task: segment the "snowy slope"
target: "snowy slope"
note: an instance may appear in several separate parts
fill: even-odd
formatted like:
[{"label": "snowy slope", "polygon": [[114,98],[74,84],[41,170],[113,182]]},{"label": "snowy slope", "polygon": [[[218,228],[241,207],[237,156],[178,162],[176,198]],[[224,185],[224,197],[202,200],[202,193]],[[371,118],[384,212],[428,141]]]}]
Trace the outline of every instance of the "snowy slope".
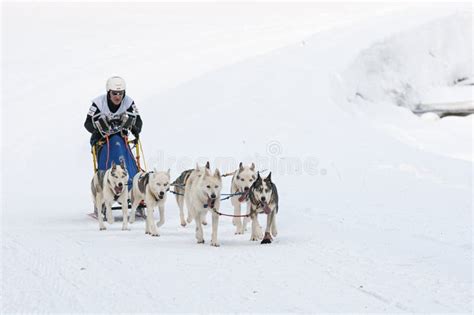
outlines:
[{"label": "snowy slope", "polygon": [[359,53],[351,65],[336,75],[334,91],[336,102],[347,111],[392,135],[401,141],[422,150],[466,160],[472,161],[472,127],[474,116],[466,118],[451,117],[440,120],[421,121],[418,117],[412,115],[410,111],[419,108],[473,108],[474,86],[454,84],[461,78],[474,78],[472,46],[472,11],[460,11],[456,14],[430,22],[408,31],[401,32],[374,43]]},{"label": "snowy slope", "polygon": [[[467,11],[432,22],[410,31],[406,31],[391,37],[381,42],[376,43],[371,47],[363,51],[343,75],[347,90],[347,98],[356,103],[360,100],[369,100],[374,103],[382,104],[389,103],[413,109],[418,104],[426,102],[426,98],[443,88],[453,87],[459,79],[474,77],[472,59],[472,31],[472,15]],[[367,79],[361,82],[361,76]],[[440,95],[436,95],[439,101]]]},{"label": "snowy slope", "polygon": [[[469,5],[423,7],[368,19],[319,33],[299,43],[210,72],[169,90],[150,87],[150,73],[128,79],[130,95],[135,94],[145,123],[142,139],[148,164],[163,169],[171,167],[173,176],[198,161],[209,160],[224,171],[234,170],[239,161],[256,161],[258,169],[271,169],[280,192],[279,235],[273,245],[265,246],[249,242],[249,234],[235,237],[230,219],[222,218],[219,233],[221,248],[194,244],[194,225],[180,228],[175,200],[169,195],[165,224],[158,239],[144,236],[144,222],[136,222],[128,232],[121,231],[119,223],[100,233],[97,223],[84,215],[92,208],[88,188],[92,174],[87,134],[80,130],[89,101],[84,94],[94,96],[112,64],[124,64],[121,54],[110,54],[119,44],[97,49],[97,54],[86,54],[90,43],[98,44],[102,41],[87,38],[94,28],[73,37],[65,30],[38,37],[39,55],[45,57],[52,44],[51,59],[43,64],[19,45],[12,45],[2,62],[6,79],[2,126],[2,312],[22,312],[154,312],[443,312],[472,312],[472,158],[472,118],[461,118],[444,129],[446,138],[435,151],[428,144],[440,143],[433,126],[400,112],[400,108],[369,106],[357,111],[343,96],[348,86],[343,84],[342,75],[365,49],[386,38],[426,26],[429,21],[443,21],[457,11],[470,11]],[[127,30],[135,35],[133,43],[124,47],[128,52],[127,68],[140,67],[160,47],[137,29]],[[29,27],[9,21],[13,25],[25,27],[7,32],[7,43],[19,43],[19,38],[28,38]],[[36,26],[42,30],[55,27],[54,22],[38,18]],[[408,141],[416,129],[427,137]],[[19,121],[4,117],[21,117],[26,106],[28,116]],[[152,31],[157,25],[151,18],[145,28]],[[47,83],[65,82],[57,91]],[[222,211],[231,212],[230,203],[224,204]],[[76,40],[84,41],[84,48],[77,47]],[[204,237],[209,240],[210,232],[207,226]],[[68,67],[72,62],[76,67],[72,73]],[[157,86],[167,79],[159,76]]]}]

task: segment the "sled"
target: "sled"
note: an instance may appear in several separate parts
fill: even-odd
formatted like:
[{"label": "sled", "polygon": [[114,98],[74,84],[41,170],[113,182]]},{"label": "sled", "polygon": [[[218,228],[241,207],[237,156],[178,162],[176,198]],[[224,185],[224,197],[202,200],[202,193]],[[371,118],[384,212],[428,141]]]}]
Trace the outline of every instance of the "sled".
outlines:
[{"label": "sled", "polygon": [[[92,148],[93,161],[94,165],[94,173],[98,171],[105,171],[110,168],[113,162],[118,165],[123,161],[125,164],[129,175],[128,188],[130,192],[132,185],[133,178],[139,170],[143,171],[140,165],[140,142],[136,139],[129,141],[127,136],[125,136],[120,133],[115,133],[96,143]],[[132,152],[131,144],[133,144],[135,149],[135,156]]]}]

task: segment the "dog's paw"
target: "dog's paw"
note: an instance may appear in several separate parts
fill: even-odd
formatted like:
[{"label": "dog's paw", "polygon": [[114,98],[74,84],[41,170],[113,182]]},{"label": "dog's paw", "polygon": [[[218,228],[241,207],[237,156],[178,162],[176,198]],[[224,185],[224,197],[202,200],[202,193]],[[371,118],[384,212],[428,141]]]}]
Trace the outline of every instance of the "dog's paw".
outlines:
[{"label": "dog's paw", "polygon": [[185,222],[181,222],[181,226],[184,227],[186,227],[187,223]]},{"label": "dog's paw", "polygon": [[100,227],[99,228],[100,231],[106,230],[106,227],[104,226]]},{"label": "dog's paw", "polygon": [[256,235],[252,235],[250,239],[250,241],[259,241],[259,239]]},{"label": "dog's paw", "polygon": [[241,228],[237,228],[235,232],[235,235],[239,235],[244,234],[244,230]]},{"label": "dog's paw", "polygon": [[161,235],[157,232],[155,233],[151,233],[150,235],[154,237],[158,237]]},{"label": "dog's paw", "polygon": [[203,238],[202,240],[198,240],[197,243],[200,244],[204,244],[205,242]]},{"label": "dog's paw", "polygon": [[208,224],[207,221],[202,221],[202,225],[207,225]]},{"label": "dog's paw", "polygon": [[219,247],[221,245],[217,242],[211,242],[211,244],[210,245],[215,247]]},{"label": "dog's paw", "polygon": [[113,216],[112,218],[107,220],[107,221],[109,224],[113,224],[114,222]]},{"label": "dog's paw", "polygon": [[133,224],[135,222],[135,218],[134,217],[130,217],[129,222],[131,224]]},{"label": "dog's paw", "polygon": [[145,233],[146,235],[151,234],[149,231],[145,231]]},{"label": "dog's paw", "polygon": [[268,238],[264,238],[261,242],[261,244],[268,244],[272,243],[272,240]]},{"label": "dog's paw", "polygon": [[190,217],[188,217],[186,221],[188,222],[186,223],[191,223],[193,219]]},{"label": "dog's paw", "polygon": [[130,231],[130,228],[127,226],[122,226],[122,230],[125,231]]}]

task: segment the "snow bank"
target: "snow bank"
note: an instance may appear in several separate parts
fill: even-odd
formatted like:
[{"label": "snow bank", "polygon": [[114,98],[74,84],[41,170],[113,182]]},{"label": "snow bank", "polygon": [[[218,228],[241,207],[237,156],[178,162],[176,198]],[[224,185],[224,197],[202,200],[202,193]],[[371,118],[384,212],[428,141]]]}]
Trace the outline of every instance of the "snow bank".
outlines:
[{"label": "snow bank", "polygon": [[[394,32],[380,37],[374,42],[365,46],[333,77],[332,98],[336,104],[348,114],[396,139],[417,149],[445,156],[472,161],[472,132],[473,116],[444,118],[440,120],[423,119],[413,114],[412,110],[419,107],[435,109],[449,107],[453,110],[467,106],[472,106],[473,87],[465,84],[469,79],[455,84],[459,79],[473,76],[472,63],[472,7],[459,8],[453,15],[447,12],[444,17],[438,16],[400,32]],[[365,42],[363,35],[358,34],[352,39],[354,43]],[[369,32],[368,27],[363,30]]]},{"label": "snow bank", "polygon": [[[416,105],[424,102],[424,98],[431,95],[437,89],[454,86],[461,79],[474,77],[473,69],[472,34],[472,14],[464,12],[456,14],[446,18],[432,22],[418,28],[395,35],[377,43],[361,52],[350,67],[342,74],[345,84],[347,99],[356,104],[360,104],[365,101],[381,104],[392,104],[414,109]],[[457,101],[465,101],[463,98]]]}]

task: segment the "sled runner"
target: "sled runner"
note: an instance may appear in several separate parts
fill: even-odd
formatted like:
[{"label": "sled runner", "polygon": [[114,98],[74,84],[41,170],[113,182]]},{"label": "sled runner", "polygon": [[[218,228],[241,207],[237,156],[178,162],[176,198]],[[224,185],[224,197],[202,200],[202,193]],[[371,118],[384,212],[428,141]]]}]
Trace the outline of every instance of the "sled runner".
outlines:
[{"label": "sled runner", "polygon": [[[137,208],[136,213],[136,218],[142,218],[144,221],[146,218],[146,210],[145,212],[146,207],[143,205],[141,205]],[[98,220],[97,214],[95,211],[93,212],[86,214],[93,219]],[[104,220],[108,219],[106,218],[105,209],[104,210],[103,208],[102,213]],[[121,208],[120,206],[116,206],[111,209],[115,210],[120,210]],[[131,207],[130,204],[130,200],[129,203],[129,208]]]}]

